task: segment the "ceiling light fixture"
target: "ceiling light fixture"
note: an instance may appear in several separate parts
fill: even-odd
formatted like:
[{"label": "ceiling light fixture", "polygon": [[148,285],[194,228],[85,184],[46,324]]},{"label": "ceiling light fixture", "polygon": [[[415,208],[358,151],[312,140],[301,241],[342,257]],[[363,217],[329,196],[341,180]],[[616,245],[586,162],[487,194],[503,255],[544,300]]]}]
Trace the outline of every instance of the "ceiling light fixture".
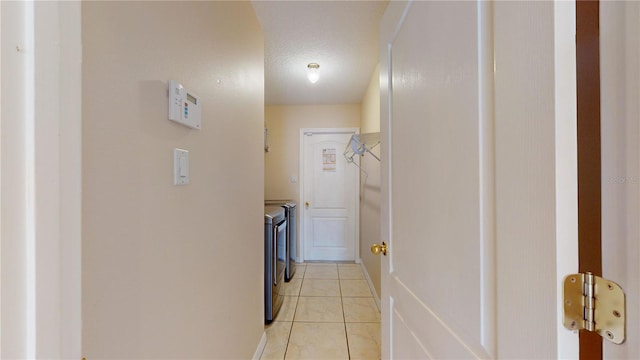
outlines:
[{"label": "ceiling light fixture", "polygon": [[316,63],[309,63],[307,67],[307,76],[310,82],[312,83],[316,83],[319,79],[319,69],[320,65]]}]

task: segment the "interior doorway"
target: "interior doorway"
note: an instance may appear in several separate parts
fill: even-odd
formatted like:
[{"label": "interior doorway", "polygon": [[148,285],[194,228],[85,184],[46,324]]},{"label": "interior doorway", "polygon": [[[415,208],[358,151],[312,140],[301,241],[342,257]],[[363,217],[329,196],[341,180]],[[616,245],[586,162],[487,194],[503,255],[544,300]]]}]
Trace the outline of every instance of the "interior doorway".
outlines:
[{"label": "interior doorway", "polygon": [[343,155],[344,150],[349,143],[352,135],[359,133],[357,128],[330,128],[326,129],[300,129],[300,172],[302,181],[300,183],[301,205],[301,255],[303,261],[354,261],[359,258],[359,173],[357,167],[347,162]]}]

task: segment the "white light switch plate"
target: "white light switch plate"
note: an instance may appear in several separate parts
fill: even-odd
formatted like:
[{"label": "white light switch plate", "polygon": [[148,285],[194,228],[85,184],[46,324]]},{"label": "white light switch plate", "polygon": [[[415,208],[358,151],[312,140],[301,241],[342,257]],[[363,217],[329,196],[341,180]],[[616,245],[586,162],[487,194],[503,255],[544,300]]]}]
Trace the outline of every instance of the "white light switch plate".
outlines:
[{"label": "white light switch plate", "polygon": [[187,185],[189,182],[189,151],[175,148],[174,151],[174,185]]}]

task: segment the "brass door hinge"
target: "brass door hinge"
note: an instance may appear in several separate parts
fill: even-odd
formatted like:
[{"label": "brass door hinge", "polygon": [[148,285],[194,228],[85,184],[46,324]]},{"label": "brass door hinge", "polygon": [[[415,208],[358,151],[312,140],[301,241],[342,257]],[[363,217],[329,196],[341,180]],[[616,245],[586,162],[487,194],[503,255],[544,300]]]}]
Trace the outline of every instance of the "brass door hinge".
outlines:
[{"label": "brass door hinge", "polygon": [[625,295],[621,287],[615,283],[587,272],[583,274],[572,274],[565,277],[564,282],[564,317],[563,321],[564,327],[570,330],[579,330],[583,329],[596,332],[605,339],[616,344],[622,344],[625,339]]}]

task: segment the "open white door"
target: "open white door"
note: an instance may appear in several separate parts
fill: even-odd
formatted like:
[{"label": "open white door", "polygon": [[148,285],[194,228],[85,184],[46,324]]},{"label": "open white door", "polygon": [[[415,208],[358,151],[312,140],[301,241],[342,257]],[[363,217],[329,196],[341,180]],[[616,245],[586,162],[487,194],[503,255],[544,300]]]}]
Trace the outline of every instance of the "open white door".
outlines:
[{"label": "open white door", "polygon": [[391,2],[381,24],[381,150],[382,238],[388,241],[388,252],[382,261],[382,358],[546,358],[569,357],[577,354],[577,337],[560,328],[559,278],[577,267],[577,230],[575,199],[575,52],[567,54],[574,63],[558,61],[558,42],[574,40],[571,31],[560,35],[557,19],[571,23],[571,9],[561,15],[553,2]]},{"label": "open white door", "polygon": [[621,346],[604,341],[604,358],[636,359],[640,357],[640,157],[640,3],[634,1],[626,2],[616,2],[600,1],[601,116],[602,140],[602,243],[603,277],[619,284],[626,293],[626,340]]}]

